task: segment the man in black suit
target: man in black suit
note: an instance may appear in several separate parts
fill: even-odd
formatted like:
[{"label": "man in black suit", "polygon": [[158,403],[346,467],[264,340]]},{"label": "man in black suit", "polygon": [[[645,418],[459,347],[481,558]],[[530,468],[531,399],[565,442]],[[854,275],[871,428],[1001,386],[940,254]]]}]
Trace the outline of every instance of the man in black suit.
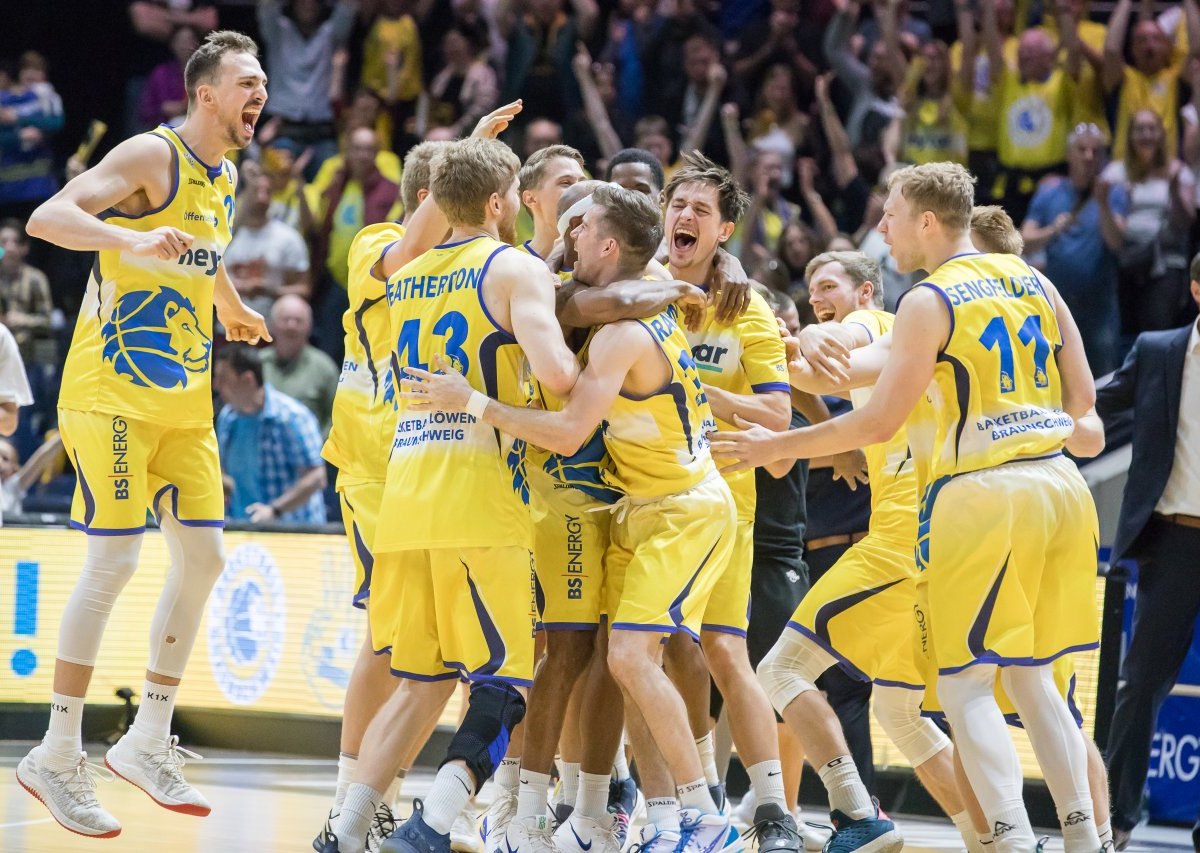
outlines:
[{"label": "man in black suit", "polygon": [[[1123,850],[1141,816],[1141,801],[1157,714],[1173,686],[1190,647],[1200,603],[1200,322],[1178,329],[1140,334],[1127,358],[1110,383],[1098,391],[1097,410],[1105,422],[1133,412],[1132,459],[1111,560],[1134,557],[1140,566],[1132,637],[1124,664],[1124,682],[1118,691],[1107,751],[1113,792],[1112,820],[1116,850]],[[1200,306],[1200,258],[1200,254],[1191,262],[1191,296]],[[1200,851],[1200,823],[1194,835]]]}]

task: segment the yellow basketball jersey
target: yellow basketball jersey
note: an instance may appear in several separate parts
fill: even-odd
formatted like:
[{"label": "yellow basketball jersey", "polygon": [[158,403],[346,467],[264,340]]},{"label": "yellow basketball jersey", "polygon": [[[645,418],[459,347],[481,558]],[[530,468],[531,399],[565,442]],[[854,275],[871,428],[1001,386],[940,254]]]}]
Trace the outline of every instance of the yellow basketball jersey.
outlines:
[{"label": "yellow basketball jersey", "polygon": [[356,235],[349,252],[348,308],[343,317],[345,355],[333,406],[331,430],[322,451],[322,457],[338,468],[340,484],[384,480],[389,449],[395,428],[396,410],[394,379],[391,369],[392,338],[389,311],[383,282],[371,275],[371,270],[390,246],[404,236],[405,226],[392,222],[368,225]]},{"label": "yellow basketball jersey", "polygon": [[[694,363],[704,383],[735,394],[765,393],[775,391],[790,393],[784,345],[773,313],[763,298],[752,291],[749,308],[730,325],[721,324],[715,319],[715,307],[708,308],[701,328],[697,331],[686,330]],[[756,501],[756,489],[753,469],[724,475],[736,502],[739,520],[753,521]],[[736,429],[732,425],[717,420],[718,429]]]},{"label": "yellow basketball jersey", "polygon": [[[509,441],[497,431],[466,413],[414,412],[401,401],[391,445],[381,515],[391,523],[380,523],[375,545],[378,551],[472,547],[531,546],[532,532],[528,511],[516,489],[508,464]],[[522,379],[524,356],[511,332],[500,327],[487,311],[482,294],[492,257],[512,248],[485,235],[435,247],[403,267],[388,280],[385,290],[392,328],[392,370],[401,379],[404,367],[426,368],[438,353],[463,373],[473,388],[509,406],[525,404]]]},{"label": "yellow basketball jersey", "polygon": [[[584,443],[577,452],[568,456],[550,452],[530,444],[525,445],[525,464],[540,467],[556,481],[579,490],[593,499],[605,503],[613,503],[621,495],[605,483],[605,472],[611,472],[612,463],[604,443],[603,431],[605,427],[602,423]],[[542,386],[535,378],[531,378],[531,406],[549,411],[561,411],[566,402]],[[593,329],[576,355],[582,367],[586,365],[588,345],[595,333]]]},{"label": "yellow basketball jersey", "polygon": [[671,377],[662,389],[646,397],[618,396],[609,413],[604,440],[616,469],[605,477],[615,488],[635,498],[655,498],[682,492],[693,487],[715,471],[707,435],[716,425],[685,335],[680,327],[678,309],[671,306],[654,317],[636,321],[646,330],[661,349],[671,368]]},{"label": "yellow basketball jersey", "polygon": [[918,407],[908,420],[909,440],[916,460],[918,481],[923,489],[940,478],[996,466],[1016,459],[1041,457],[1058,452],[1074,429],[1073,419],[1062,411],[1061,378],[1053,355],[1061,345],[1061,335],[1053,307],[1039,277],[1017,255],[977,253],[951,258],[920,284],[942,295],[951,317],[950,339],[939,355],[928,394],[930,407]]},{"label": "yellow basketball jersey", "polygon": [[140,232],[171,225],[195,238],[189,250],[172,262],[111,249],[97,252],[65,364],[59,406],[73,410],[105,412],[181,428],[211,427],[212,423],[211,365],[214,279],[231,238],[235,189],[232,165],[227,159],[212,167],[199,160],[172,128],[164,125],[148,133],[171,147],[174,175],[172,191],[162,206],[133,217],[111,209],[98,215],[110,224]]},{"label": "yellow basketball jersey", "polygon": [[[871,490],[871,531],[909,542],[915,539],[917,524],[917,482],[906,429],[902,428],[888,441],[863,447]],[[856,324],[865,328],[873,341],[890,332],[894,322],[894,315],[882,310],[857,310],[846,316],[842,321],[844,325]],[[858,408],[865,406],[871,395],[873,388],[859,388],[851,391],[850,396],[853,407]]]}]

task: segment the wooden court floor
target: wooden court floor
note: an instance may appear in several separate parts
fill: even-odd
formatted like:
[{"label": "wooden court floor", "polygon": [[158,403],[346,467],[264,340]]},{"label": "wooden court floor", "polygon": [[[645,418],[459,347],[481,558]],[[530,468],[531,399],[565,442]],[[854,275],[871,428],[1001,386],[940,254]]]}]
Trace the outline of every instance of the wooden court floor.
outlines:
[{"label": "wooden court floor", "polygon": [[[213,814],[203,819],[174,814],[158,807],[142,792],[122,781],[99,784],[98,797],[123,824],[123,833],[115,839],[101,840],[78,837],[57,826],[42,805],[16,784],[15,766],[31,744],[0,741],[0,851],[6,853],[98,853],[125,851],[164,853],[300,853],[311,850],[312,839],[323,823],[336,774],[336,761],[218,751],[206,753],[205,760],[188,765],[187,777],[200,787],[213,805]],[[908,842],[906,850],[921,853],[962,850],[950,822],[896,816]],[[1189,832],[1153,827],[1140,829],[1129,853],[1192,851]],[[422,771],[409,776],[403,791],[404,798],[424,796],[432,779],[432,772]],[[89,759],[102,763],[103,749],[95,745],[89,752]],[[807,807],[807,819],[816,821],[821,815],[820,806]],[[486,803],[491,797],[491,785],[485,787],[480,799]],[[1060,852],[1062,844],[1052,844],[1049,849]]]}]

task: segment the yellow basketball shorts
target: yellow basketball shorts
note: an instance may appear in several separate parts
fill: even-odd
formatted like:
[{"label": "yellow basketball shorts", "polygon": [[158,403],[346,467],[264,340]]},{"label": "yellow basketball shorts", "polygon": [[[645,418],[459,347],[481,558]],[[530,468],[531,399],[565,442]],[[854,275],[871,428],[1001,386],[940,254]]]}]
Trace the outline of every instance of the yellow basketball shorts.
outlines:
[{"label": "yellow basketball shorts", "polygon": [[1097,647],[1099,635],[1093,599],[1097,564],[1098,523],[1095,506],[1083,479],[1073,462],[1060,455],[1044,459],[1018,461],[936,482],[922,511],[921,548],[929,556],[917,580],[917,607],[922,653],[932,657],[940,674],[952,674],[974,664],[1042,665],[1068,653]]},{"label": "yellow basketball shorts", "polygon": [[373,572],[374,558],[371,549],[375,536],[384,487],[384,481],[345,481],[339,476],[337,490],[341,505],[342,519],[355,569],[355,577],[351,603],[357,608],[364,608],[369,597]]},{"label": "yellow basketball shorts", "polygon": [[789,628],[807,636],[839,661],[840,666],[851,676],[886,686],[920,689],[925,684],[915,656],[916,645],[913,612],[916,573],[912,543],[871,532],[845,552],[805,595],[788,624]]},{"label": "yellow basketball shorts", "polygon": [[702,617],[702,630],[733,634],[744,638],[747,634],[751,605],[751,578],[754,554],[753,539],[754,521],[739,518],[736,523],[733,545],[729,559],[721,569]]},{"label": "yellow basketball shorts", "polygon": [[620,501],[606,558],[606,605],[610,630],[635,630],[672,634],[682,630],[698,640],[701,618],[720,572],[732,551],[735,533],[736,510],[727,484],[717,474],[686,491],[647,502]]},{"label": "yellow basketball shorts", "polygon": [[604,556],[609,544],[612,515],[607,505],[555,479],[537,466],[529,466],[527,473],[530,497],[529,506],[534,528],[534,563],[538,585],[537,607],[540,627],[545,630],[588,630],[598,626],[603,602]]},{"label": "yellow basketball shorts", "polygon": [[71,526],[93,535],[131,535],[145,532],[147,508],[159,517],[168,512],[187,527],[224,527],[225,506],[217,440],[212,426],[182,429],[107,413],[59,409],[59,424],[64,446],[78,476],[72,503]]},{"label": "yellow basketball shorts", "polygon": [[497,681],[525,687],[532,684],[534,661],[532,606],[532,556],[528,549],[518,546],[422,550],[376,553],[372,575],[369,614],[374,650],[378,655],[390,650],[393,675],[425,682],[462,677],[470,681]]},{"label": "yellow basketball shorts", "polygon": [[[1083,728],[1084,718],[1075,698],[1076,684],[1076,675],[1073,655],[1067,654],[1054,659],[1051,664],[1055,683],[1059,693],[1066,702],[1077,726]],[[936,668],[931,667],[927,669],[922,666],[922,671],[927,678],[921,703],[921,715],[941,720],[945,715],[937,694],[938,678]],[[1024,728],[1015,706],[1003,687],[999,671],[997,671],[994,686],[994,696],[997,704],[1009,725]],[[921,659],[918,654],[917,659],[919,664]]]}]

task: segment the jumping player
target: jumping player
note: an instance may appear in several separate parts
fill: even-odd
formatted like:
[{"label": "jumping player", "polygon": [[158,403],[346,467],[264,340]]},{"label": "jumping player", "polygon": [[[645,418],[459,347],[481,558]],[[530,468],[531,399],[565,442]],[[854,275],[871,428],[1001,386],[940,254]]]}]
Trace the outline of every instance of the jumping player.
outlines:
[{"label": "jumping player", "polygon": [[49,731],[16,768],[20,784],[44,802],[58,823],[79,834],[108,838],[120,833],[120,824],[95,799],[95,769],[81,748],[81,719],[85,697],[110,610],[137,566],[148,508],[155,512],[171,555],[170,569],[151,624],[149,666],[135,724],[107,754],[106,765],[167,809],[203,817],[211,806],[181,775],[185,755],[169,731],[174,701],[212,587],[224,566],[222,539],[224,500],[211,402],[212,315],[214,306],[229,340],[254,342],[269,337],[262,317],[242,303],[221,260],[231,237],[237,178],[224,153],[249,146],[268,92],[254,41],[238,32],[221,31],[210,34],[185,67],[188,116],[176,129],[164,126],[122,142],[94,168],[81,174],[35,211],[26,227],[31,235],[70,249],[97,253],[64,370],[58,417],[64,443],[78,476],[70,524],[88,534],[86,563],[61,619]]}]

